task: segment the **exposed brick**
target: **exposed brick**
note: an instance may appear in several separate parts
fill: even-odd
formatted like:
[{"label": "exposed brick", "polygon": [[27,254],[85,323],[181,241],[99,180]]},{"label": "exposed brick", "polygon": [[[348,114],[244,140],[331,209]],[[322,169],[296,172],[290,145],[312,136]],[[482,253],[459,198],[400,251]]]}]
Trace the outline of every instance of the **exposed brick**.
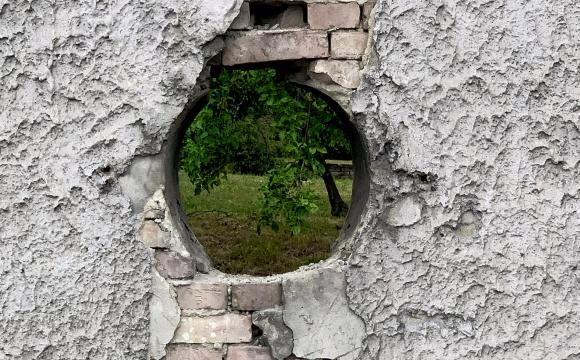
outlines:
[{"label": "exposed brick", "polygon": [[330,80],[335,83],[345,88],[354,89],[358,87],[360,83],[360,75],[359,62],[355,60],[318,60],[311,63],[309,69],[309,75],[314,78],[317,78],[322,81],[326,81]]},{"label": "exposed brick", "polygon": [[192,258],[182,256],[177,253],[170,251],[155,251],[156,267],[160,274],[164,277],[174,279],[184,279],[191,278],[195,275],[194,262]]},{"label": "exposed brick", "polygon": [[141,239],[148,247],[153,248],[167,248],[167,244],[171,235],[167,232],[163,231],[158,224],[154,221],[150,220],[145,220],[140,228],[139,235]]},{"label": "exposed brick", "polygon": [[199,360],[222,360],[222,354],[221,350],[201,346],[183,345],[171,345],[167,347],[167,354],[164,360],[188,360],[192,359]]},{"label": "exposed brick", "polygon": [[370,0],[363,4],[362,15],[362,25],[363,29],[368,30],[369,26],[368,22],[369,22],[370,15],[373,9],[376,4],[376,0]]},{"label": "exposed brick", "polygon": [[368,37],[368,33],[353,31],[336,31],[331,33],[331,57],[337,59],[361,59],[365,50]]},{"label": "exposed brick", "polygon": [[240,12],[238,15],[234,20],[230,26],[230,29],[237,30],[247,29],[251,27],[252,23],[251,22],[250,8],[249,3],[245,2],[241,5]]},{"label": "exposed brick", "polygon": [[179,325],[175,333],[173,343],[234,343],[248,342],[252,339],[251,319],[251,315],[243,315],[231,313],[222,315],[202,317],[182,317]]},{"label": "exposed brick", "polygon": [[261,346],[241,345],[232,345],[228,347],[227,360],[273,360],[275,359],[271,356],[269,348]]},{"label": "exposed brick", "polygon": [[329,53],[328,46],[328,40],[326,32],[305,30],[291,30],[281,31],[260,31],[230,32],[225,42],[225,47],[222,58],[223,65],[231,65],[295,59],[311,59],[328,57]]},{"label": "exposed brick", "polygon": [[351,3],[320,3],[308,4],[308,23],[311,29],[321,29],[342,28],[346,29],[355,28],[359,25],[361,12],[360,7],[355,1]]},{"label": "exposed brick", "polygon": [[261,310],[275,307],[281,304],[281,287],[280,283],[264,283],[262,284],[237,284],[231,286],[232,302],[232,308],[240,310]]},{"label": "exposed brick", "polygon": [[214,309],[212,310],[226,309],[227,305],[227,285],[223,284],[216,284],[195,282],[189,285],[179,286],[176,289],[178,298],[178,302],[181,308],[185,310],[200,309]]}]

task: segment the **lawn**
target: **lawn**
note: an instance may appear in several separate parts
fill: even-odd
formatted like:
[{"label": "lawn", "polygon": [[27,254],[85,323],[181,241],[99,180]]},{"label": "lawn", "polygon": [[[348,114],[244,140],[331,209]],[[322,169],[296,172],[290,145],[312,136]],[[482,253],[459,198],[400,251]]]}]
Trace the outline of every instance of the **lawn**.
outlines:
[{"label": "lawn", "polygon": [[[183,206],[191,227],[213,261],[216,268],[226,273],[235,274],[267,275],[292,271],[303,265],[319,261],[329,257],[332,245],[336,239],[344,222],[344,218],[332,217],[323,181],[319,178],[312,183],[313,188],[319,196],[319,211],[308,218],[308,223],[299,235],[292,236],[287,228],[276,232],[264,227],[259,235],[256,231],[256,215],[258,211],[261,194],[258,190],[266,179],[260,176],[228,174],[228,179],[210,193],[204,192],[198,196],[194,195],[192,186],[185,172],[180,172],[180,188]],[[337,185],[344,200],[350,204],[352,179],[336,179]]]}]

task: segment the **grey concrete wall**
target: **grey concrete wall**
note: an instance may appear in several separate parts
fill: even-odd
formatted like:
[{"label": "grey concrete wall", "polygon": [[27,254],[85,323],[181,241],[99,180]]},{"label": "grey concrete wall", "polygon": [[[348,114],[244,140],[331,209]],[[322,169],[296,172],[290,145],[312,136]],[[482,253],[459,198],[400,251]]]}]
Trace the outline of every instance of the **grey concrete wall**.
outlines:
[{"label": "grey concrete wall", "polygon": [[[579,281],[580,239],[579,199],[580,122],[580,4],[574,1],[393,1],[379,2],[375,27],[376,52],[352,104],[356,119],[368,143],[371,171],[371,195],[360,225],[347,246],[352,251],[347,272],[347,297],[350,306],[367,324],[362,359],[576,359],[580,357]],[[196,84],[205,57],[202,46],[227,29],[241,4],[233,0],[208,1],[78,2],[0,1],[0,359],[146,359],[150,326],[147,305],[151,290],[150,255],[136,236],[137,212],[117,181],[137,158],[159,153],[171,125],[196,95]]]},{"label": "grey concrete wall", "polygon": [[347,291],[353,309],[365,319],[368,334],[363,359],[580,359],[580,229],[579,204],[580,174],[580,5],[579,1],[392,1],[382,1],[378,6],[375,36],[377,55],[352,108],[371,146],[371,189],[369,209],[355,238]]},{"label": "grey concrete wall", "polygon": [[128,197],[121,192],[117,179],[136,157],[159,152],[171,124],[190,99],[203,63],[202,45],[226,30],[241,4],[236,0],[204,1],[144,1],[0,1],[0,359],[146,359],[148,349],[149,325],[147,306],[151,287],[150,258],[145,246],[136,238],[136,220]]}]

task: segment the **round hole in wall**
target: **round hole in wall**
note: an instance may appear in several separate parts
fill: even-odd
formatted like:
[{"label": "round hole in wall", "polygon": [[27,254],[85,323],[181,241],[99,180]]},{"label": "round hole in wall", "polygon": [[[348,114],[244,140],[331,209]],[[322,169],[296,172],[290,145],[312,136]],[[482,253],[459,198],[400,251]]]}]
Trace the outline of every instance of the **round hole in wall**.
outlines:
[{"label": "round hole in wall", "polygon": [[329,96],[315,88],[293,84],[282,78],[284,72],[271,68],[244,70],[221,69],[215,72],[207,95],[197,100],[176,126],[168,176],[170,198],[175,200],[183,229],[191,237],[191,246],[198,259],[209,257],[215,268],[223,272],[236,274],[267,275],[292,271],[301,266],[328,258],[349,239],[356,227],[368,193],[366,158],[363,143],[347,112]]}]

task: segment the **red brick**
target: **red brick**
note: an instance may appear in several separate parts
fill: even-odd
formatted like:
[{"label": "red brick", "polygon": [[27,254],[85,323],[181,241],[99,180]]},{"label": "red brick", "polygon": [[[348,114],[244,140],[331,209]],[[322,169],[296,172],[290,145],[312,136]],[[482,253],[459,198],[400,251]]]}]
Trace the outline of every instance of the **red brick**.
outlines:
[{"label": "red brick", "polygon": [[337,59],[360,59],[364,54],[369,33],[353,31],[336,31],[331,33],[331,57]]},{"label": "red brick", "polygon": [[334,28],[342,28],[346,29],[355,28],[359,26],[361,12],[360,7],[355,1],[351,3],[316,3],[308,5],[308,23],[311,29],[320,29],[324,30]]},{"label": "red brick", "polygon": [[227,285],[223,284],[199,283],[192,283],[191,285],[179,286],[176,289],[178,298],[178,302],[181,308],[185,310],[200,309],[209,309],[218,310],[227,308]]},{"label": "red brick", "polygon": [[195,275],[194,260],[188,257],[184,257],[175,252],[169,251],[155,251],[156,267],[160,274],[164,277],[174,279],[184,279],[191,278]]},{"label": "red brick", "polygon": [[189,360],[193,359],[198,360],[222,360],[222,354],[221,350],[201,346],[181,345],[171,345],[167,347],[167,354],[164,360]]},{"label": "red brick", "polygon": [[280,283],[263,283],[261,284],[236,284],[231,286],[232,304],[232,308],[245,311],[266,309],[275,307],[281,304],[281,287]]},{"label": "red brick", "polygon": [[275,30],[273,31],[251,31],[229,32],[226,38],[222,59],[223,65],[229,66],[241,64],[267,62],[271,61],[305,59],[325,58],[329,56],[328,43],[328,38],[326,32],[305,30]]},{"label": "red brick", "polygon": [[269,348],[260,346],[242,345],[232,345],[228,347],[227,360],[275,360],[271,355]]},{"label": "red brick", "polygon": [[222,315],[202,317],[195,316],[182,318],[174,336],[173,343],[234,343],[249,342],[252,338],[252,324],[250,315],[243,315],[231,313]]}]

